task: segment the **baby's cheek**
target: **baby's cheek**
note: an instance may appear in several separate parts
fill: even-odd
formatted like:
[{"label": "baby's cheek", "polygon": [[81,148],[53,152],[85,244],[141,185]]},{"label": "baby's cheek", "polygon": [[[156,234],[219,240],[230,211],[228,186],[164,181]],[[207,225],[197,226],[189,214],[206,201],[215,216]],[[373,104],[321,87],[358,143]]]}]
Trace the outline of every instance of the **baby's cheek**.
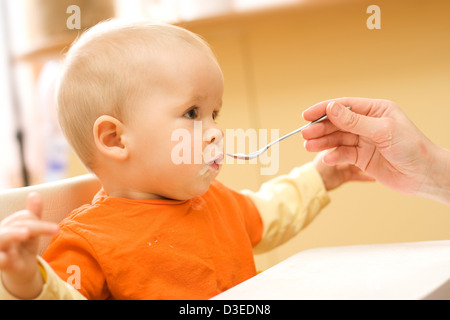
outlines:
[{"label": "baby's cheek", "polygon": [[172,163],[176,165],[185,164],[202,164],[202,145],[201,134],[199,140],[195,134],[191,134],[188,130],[184,129],[178,129],[174,131],[171,137],[172,144],[171,142],[168,152],[166,152],[170,157]]}]

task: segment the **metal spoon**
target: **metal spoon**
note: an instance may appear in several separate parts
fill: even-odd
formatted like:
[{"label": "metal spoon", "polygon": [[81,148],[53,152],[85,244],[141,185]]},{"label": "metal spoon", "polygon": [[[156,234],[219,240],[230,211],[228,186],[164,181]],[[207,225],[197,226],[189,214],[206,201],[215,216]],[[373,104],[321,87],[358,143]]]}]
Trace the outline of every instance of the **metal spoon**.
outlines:
[{"label": "metal spoon", "polygon": [[[258,157],[262,154],[273,145],[297,133],[302,131],[312,125],[323,121],[327,119],[327,115],[324,115],[318,119],[303,126],[291,132],[272,142],[257,151],[248,154],[238,153],[239,154],[226,153],[227,156],[233,157],[239,159],[249,160]],[[351,109],[350,105],[346,108]]]}]

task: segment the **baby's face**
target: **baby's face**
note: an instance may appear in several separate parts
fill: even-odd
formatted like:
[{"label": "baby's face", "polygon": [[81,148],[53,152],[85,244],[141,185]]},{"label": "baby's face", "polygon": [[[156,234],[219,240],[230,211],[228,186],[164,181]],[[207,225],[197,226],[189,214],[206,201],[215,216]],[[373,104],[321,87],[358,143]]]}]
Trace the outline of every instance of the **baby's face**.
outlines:
[{"label": "baby's face", "polygon": [[216,118],[221,108],[223,91],[223,76],[217,64],[211,57],[197,49],[189,49],[182,52],[172,53],[159,57],[157,65],[152,67],[148,87],[148,94],[136,108],[136,112],[127,128],[129,149],[133,183],[139,191],[158,197],[180,200],[185,200],[206,193],[212,180],[219,174],[223,157],[223,135],[216,123]]}]

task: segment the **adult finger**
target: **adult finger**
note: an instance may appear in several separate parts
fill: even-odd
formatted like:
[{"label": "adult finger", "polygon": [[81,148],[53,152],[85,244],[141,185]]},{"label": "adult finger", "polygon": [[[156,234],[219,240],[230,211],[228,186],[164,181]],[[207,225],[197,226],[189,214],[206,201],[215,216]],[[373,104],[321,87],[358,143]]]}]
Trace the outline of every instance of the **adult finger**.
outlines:
[{"label": "adult finger", "polygon": [[331,134],[318,138],[319,139],[306,140],[304,144],[305,149],[310,152],[317,152],[333,148],[340,146],[354,146],[358,145],[359,140],[359,136],[348,132],[337,131]]},{"label": "adult finger", "polygon": [[361,115],[345,108],[340,102],[332,101],[327,106],[327,111],[328,119],[337,127],[342,130],[366,137],[372,140],[376,140],[386,135],[390,132],[385,132],[388,128],[384,119],[377,118]]},{"label": "adult finger", "polygon": [[301,132],[302,137],[306,140],[316,139],[335,132],[339,130],[335,125],[328,120],[325,120],[325,121],[312,125],[305,129]]},{"label": "adult finger", "polygon": [[375,116],[383,113],[388,107],[388,101],[386,100],[364,98],[354,97],[342,97],[344,98],[331,99],[320,102],[312,106],[303,112],[302,116],[305,120],[309,121],[313,121],[323,116],[326,112],[328,104],[334,101],[339,103],[347,107],[350,106],[354,112],[364,115]]}]

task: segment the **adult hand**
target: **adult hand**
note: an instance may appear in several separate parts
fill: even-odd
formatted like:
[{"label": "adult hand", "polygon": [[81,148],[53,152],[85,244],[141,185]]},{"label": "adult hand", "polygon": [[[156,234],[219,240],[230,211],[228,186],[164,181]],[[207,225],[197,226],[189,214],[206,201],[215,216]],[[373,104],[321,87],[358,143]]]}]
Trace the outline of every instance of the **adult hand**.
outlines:
[{"label": "adult hand", "polygon": [[[450,204],[450,152],[433,144],[410,120],[395,103],[387,100],[378,100],[362,98],[341,98],[321,102],[307,109],[303,114],[305,120],[312,121],[327,113],[329,120],[312,126],[304,130],[302,134],[305,140],[305,148],[309,151],[315,152],[335,148],[323,158],[324,163],[330,165],[345,164],[353,164],[373,177],[383,184],[397,191],[407,194],[419,195]],[[351,106],[351,111],[344,107]]]}]

